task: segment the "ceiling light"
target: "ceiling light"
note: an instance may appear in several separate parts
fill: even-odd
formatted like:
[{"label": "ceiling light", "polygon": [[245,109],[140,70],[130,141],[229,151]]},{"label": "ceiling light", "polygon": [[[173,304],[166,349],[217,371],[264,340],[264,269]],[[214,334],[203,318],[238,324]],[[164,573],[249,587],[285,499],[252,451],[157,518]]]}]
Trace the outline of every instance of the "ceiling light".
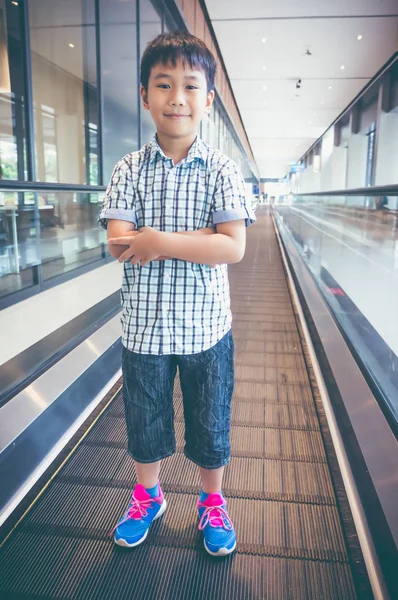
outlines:
[{"label": "ceiling light", "polygon": [[267,89],[267,88],[265,85],[262,87],[263,91],[266,91]]},{"label": "ceiling light", "polygon": [[267,39],[266,41],[266,37],[263,37],[261,41],[263,42],[261,43],[266,43]]},{"label": "ceiling light", "polygon": [[265,71],[267,67],[264,65],[263,64],[262,69]]},{"label": "ceiling light", "polygon": [[315,117],[317,113],[316,112],[312,113],[314,114]]},{"label": "ceiling light", "polygon": [[321,101],[321,104],[324,104],[324,101]]},{"label": "ceiling light", "polygon": [[14,6],[18,6],[18,2],[14,1],[11,2]]},{"label": "ceiling light", "polygon": [[70,43],[68,44],[70,48],[74,48],[74,44],[72,43]]},{"label": "ceiling light", "polygon": [[310,126],[312,123],[312,121],[309,121]]},{"label": "ceiling light", "polygon": [[358,35],[357,38],[357,40],[361,40],[363,36],[362,35]]},{"label": "ceiling light", "polygon": [[340,69],[341,67],[341,70],[343,70],[345,69],[345,65],[341,65]]},{"label": "ceiling light", "polygon": [[332,88],[332,86],[328,86],[330,87],[327,89],[331,90]]}]

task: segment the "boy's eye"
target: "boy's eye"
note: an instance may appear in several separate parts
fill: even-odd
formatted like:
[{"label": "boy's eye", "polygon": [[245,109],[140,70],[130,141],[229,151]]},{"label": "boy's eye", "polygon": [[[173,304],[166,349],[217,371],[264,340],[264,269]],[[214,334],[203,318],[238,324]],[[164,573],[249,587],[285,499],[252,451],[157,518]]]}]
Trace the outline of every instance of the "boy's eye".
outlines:
[{"label": "boy's eye", "polygon": [[188,87],[186,88],[191,90],[198,89],[197,87],[193,85],[185,86]]},{"label": "boy's eye", "polygon": [[156,86],[162,89],[166,89],[170,87],[168,84],[161,84],[158,86]]}]

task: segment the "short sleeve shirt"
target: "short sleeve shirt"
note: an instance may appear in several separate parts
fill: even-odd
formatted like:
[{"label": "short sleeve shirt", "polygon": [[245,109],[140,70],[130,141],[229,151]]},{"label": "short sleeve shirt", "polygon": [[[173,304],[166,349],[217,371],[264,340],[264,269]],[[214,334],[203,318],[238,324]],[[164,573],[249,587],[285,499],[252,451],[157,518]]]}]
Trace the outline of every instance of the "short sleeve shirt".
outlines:
[{"label": "short sleeve shirt", "polygon": [[[220,152],[211,148],[197,137],[186,158],[176,165],[162,151],[155,139],[137,152],[126,155],[115,167],[104,199],[99,221],[106,229],[108,218],[133,222],[137,229],[147,226],[166,232],[192,231],[230,221],[244,219],[247,227],[255,221],[255,216],[246,198],[245,183],[236,164]],[[131,351],[144,354],[175,355],[199,353],[215,345],[230,329],[232,321],[227,265],[209,266],[176,259],[154,261],[143,267],[125,261],[121,292],[122,306],[123,345]]]}]

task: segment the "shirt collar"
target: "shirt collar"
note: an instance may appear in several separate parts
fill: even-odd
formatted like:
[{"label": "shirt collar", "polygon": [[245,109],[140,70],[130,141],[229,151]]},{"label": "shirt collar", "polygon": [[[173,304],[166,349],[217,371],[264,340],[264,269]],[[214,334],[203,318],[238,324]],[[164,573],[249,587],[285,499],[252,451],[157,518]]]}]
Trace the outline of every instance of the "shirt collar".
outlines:
[{"label": "shirt collar", "polygon": [[[197,159],[202,160],[200,161],[205,162],[207,157],[207,147],[198,135],[197,136],[189,151],[187,156],[184,161],[184,163],[190,163]],[[170,158],[166,156],[160,147],[158,143],[156,134],[155,134],[151,143],[151,147],[150,151],[149,162],[153,162],[158,154],[162,157],[163,160],[170,160]]]}]

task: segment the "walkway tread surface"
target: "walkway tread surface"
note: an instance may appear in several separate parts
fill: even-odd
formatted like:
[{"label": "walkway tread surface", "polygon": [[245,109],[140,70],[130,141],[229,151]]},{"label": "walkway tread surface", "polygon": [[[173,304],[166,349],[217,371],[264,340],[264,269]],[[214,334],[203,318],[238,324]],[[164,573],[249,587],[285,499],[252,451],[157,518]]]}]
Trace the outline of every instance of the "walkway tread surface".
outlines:
[{"label": "walkway tread surface", "polygon": [[177,376],[174,397],[175,404],[177,453],[162,463],[161,481],[169,505],[163,518],[155,522],[145,543],[134,550],[121,549],[112,543],[110,532],[127,505],[135,478],[133,463],[126,453],[126,435],[121,391],[1,550],[0,597],[6,599],[23,598],[117,600],[317,600],[355,600],[356,596],[344,537],[316,411],[274,231],[269,216],[260,210],[257,225],[249,230],[245,260],[230,269],[234,325],[236,382],[231,421],[232,458],[225,474],[223,491],[237,531],[238,544],[236,554],[225,559],[213,559],[205,553],[197,525],[196,500],[199,487],[198,469],[183,456],[184,429],[181,393]]}]

